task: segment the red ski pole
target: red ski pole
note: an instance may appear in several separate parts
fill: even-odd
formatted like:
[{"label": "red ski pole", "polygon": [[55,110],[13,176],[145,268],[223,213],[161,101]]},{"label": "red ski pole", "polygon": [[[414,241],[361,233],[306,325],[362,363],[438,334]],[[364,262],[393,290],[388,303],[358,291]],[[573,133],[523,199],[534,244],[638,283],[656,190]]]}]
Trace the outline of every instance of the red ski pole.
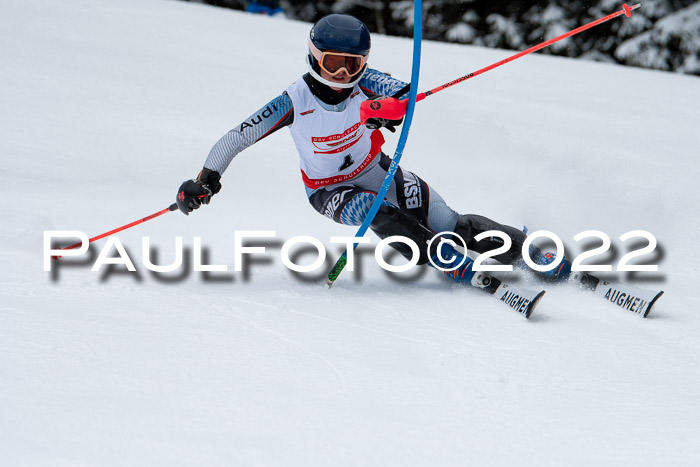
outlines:
[{"label": "red ski pole", "polygon": [[[160,216],[168,212],[177,210],[178,208],[177,204],[173,203],[169,207],[141,219],[130,223],[112,230],[96,236],[89,239],[87,243],[91,243],[95,241],[114,234],[150,220]],[[79,242],[73,245],[60,249],[63,250],[70,250],[81,246],[83,242]],[[56,259],[60,258],[60,256],[53,256],[52,258]]]},{"label": "red ski pole", "polygon": [[[636,4],[630,7],[624,2],[622,9],[572,30],[554,38],[541,43],[481,69],[466,75],[430,90],[417,95],[417,102],[422,100],[431,95],[474,77],[531,53],[542,49],[556,42],[574,35],[608,21],[622,15],[629,17],[631,16],[631,11],[639,8],[642,4]],[[363,123],[369,118],[382,118],[392,120],[400,120],[406,112],[407,100],[400,100],[390,99],[370,100],[362,102],[362,109]]]}]

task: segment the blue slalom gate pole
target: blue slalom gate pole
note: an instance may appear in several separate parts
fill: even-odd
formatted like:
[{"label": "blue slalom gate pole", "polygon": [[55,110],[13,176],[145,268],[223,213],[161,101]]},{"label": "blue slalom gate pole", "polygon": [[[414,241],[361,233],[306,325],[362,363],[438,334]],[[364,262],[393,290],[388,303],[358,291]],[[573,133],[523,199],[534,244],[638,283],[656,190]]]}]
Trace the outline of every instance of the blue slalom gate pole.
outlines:
[{"label": "blue slalom gate pole", "polygon": [[[410,129],[416,102],[419,78],[422,34],[422,0],[416,0],[414,4],[414,26],[412,70],[407,108],[404,123],[393,159],[380,189],[366,217],[354,237],[359,238],[364,236],[383,202],[400,162]],[[347,263],[348,250],[346,249],[336,262],[328,274],[326,280],[326,286],[331,287]],[[357,242],[352,248],[356,248]]]}]

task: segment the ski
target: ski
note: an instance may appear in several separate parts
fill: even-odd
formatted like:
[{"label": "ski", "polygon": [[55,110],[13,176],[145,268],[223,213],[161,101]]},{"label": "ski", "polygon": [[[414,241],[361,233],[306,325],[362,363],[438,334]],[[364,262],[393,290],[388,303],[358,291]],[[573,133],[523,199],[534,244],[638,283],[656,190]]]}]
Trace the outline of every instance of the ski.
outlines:
[{"label": "ski", "polygon": [[533,291],[507,283],[482,271],[473,271],[474,260],[465,256],[448,243],[439,243],[440,252],[433,255],[431,259],[431,265],[441,270],[445,275],[461,285],[473,287],[484,291],[519,313],[529,319],[535,308],[544,295],[545,291]]},{"label": "ski", "polygon": [[534,291],[512,285],[490,276],[483,273],[476,273],[471,281],[471,285],[475,287],[480,288],[522,315],[528,320],[538,303],[545,294],[544,290],[538,291]]},{"label": "ski", "polygon": [[572,272],[568,281],[580,286],[580,287],[593,293],[597,296],[621,308],[635,313],[641,315],[644,319],[648,316],[658,299],[663,295],[664,291],[653,291],[629,285],[624,283],[602,280],[592,275],[582,272]]}]

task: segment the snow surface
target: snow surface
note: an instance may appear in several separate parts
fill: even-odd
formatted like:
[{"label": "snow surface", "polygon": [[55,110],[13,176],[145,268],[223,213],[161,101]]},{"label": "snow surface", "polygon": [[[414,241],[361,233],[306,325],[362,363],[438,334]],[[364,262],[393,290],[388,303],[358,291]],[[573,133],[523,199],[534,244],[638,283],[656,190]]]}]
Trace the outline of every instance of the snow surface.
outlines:
[{"label": "snow surface", "polygon": [[[0,30],[0,154],[4,198],[0,248],[0,464],[5,465],[299,465],[700,466],[700,296],[697,285],[700,186],[700,81],[694,77],[533,54],[420,102],[401,165],[422,175],[456,210],[483,214],[506,223],[556,231],[574,253],[582,250],[571,237],[594,228],[611,235],[619,257],[630,248],[616,238],[629,230],[646,229],[658,237],[658,253],[641,259],[660,263],[660,273],[617,277],[666,292],[647,320],[568,287],[551,287],[530,321],[481,293],[454,286],[432,269],[416,280],[400,282],[386,275],[367,253],[360,273],[344,272],[332,290],[291,274],[279,260],[280,243],[296,235],[315,235],[329,247],[329,264],[339,254],[329,237],[355,233],[318,215],[306,202],[292,141],[285,129],[239,155],[223,178],[224,188],[210,205],[188,217],[173,212],[119,234],[139,273],[90,271],[93,262],[65,259],[54,274],[42,271],[43,230],[79,230],[93,236],[155,212],[171,204],[180,181],[196,175],[214,141],[305,72],[304,57],[309,24],[166,0],[2,0]],[[420,89],[428,89],[509,56],[513,52],[425,42]],[[147,235],[159,253],[158,264],[172,262],[176,235],[190,251],[197,235],[208,249],[210,263],[228,265],[230,273],[193,273],[191,264],[174,275],[152,275],[141,263],[141,237]],[[276,230],[278,240],[267,243],[269,261],[249,264],[248,274],[233,271],[235,230]],[[410,76],[411,40],[375,36],[371,64],[402,78]],[[385,149],[393,151],[397,137],[391,134]]]}]

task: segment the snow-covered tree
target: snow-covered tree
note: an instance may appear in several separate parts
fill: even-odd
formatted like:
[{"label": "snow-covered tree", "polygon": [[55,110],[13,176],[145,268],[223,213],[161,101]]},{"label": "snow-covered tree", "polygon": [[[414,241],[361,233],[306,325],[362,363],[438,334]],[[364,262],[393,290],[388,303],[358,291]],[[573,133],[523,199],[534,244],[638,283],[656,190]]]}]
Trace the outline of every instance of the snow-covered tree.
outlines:
[{"label": "snow-covered tree", "polygon": [[[589,2],[578,0],[491,0],[484,2],[473,0],[424,0],[423,5],[424,21],[423,38],[520,50],[561,34],[621,8],[621,0],[593,0]],[[624,17],[605,23],[546,48],[543,53],[583,58],[700,75],[700,3],[693,0],[644,0],[642,7],[634,11],[630,18]],[[330,13],[348,13],[356,16],[365,22],[371,31],[401,36],[411,36],[413,25],[413,0],[324,0],[311,2],[299,0],[280,0],[289,18],[313,22]],[[246,0],[191,0],[236,8],[245,8]]]},{"label": "snow-covered tree", "polygon": [[672,13],[658,20],[651,29],[634,36],[620,44],[615,51],[615,56],[621,63],[664,70],[674,70],[692,74],[700,75],[700,1],[690,6]]}]

